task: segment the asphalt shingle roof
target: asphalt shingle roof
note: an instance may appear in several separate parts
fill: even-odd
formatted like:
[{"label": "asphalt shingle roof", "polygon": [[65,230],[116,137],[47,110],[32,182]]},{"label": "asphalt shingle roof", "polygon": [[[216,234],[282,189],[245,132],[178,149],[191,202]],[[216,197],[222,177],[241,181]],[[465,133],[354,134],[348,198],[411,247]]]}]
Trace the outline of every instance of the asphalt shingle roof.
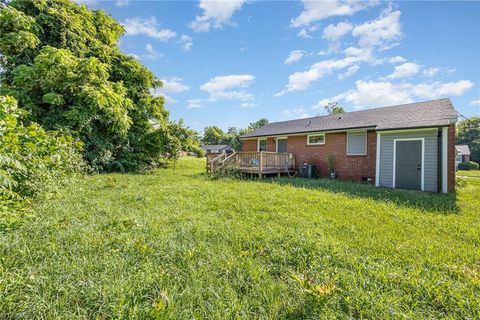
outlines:
[{"label": "asphalt shingle roof", "polygon": [[201,148],[206,149],[216,150],[231,149],[231,146],[229,145],[201,145]]},{"label": "asphalt shingle roof", "polygon": [[469,155],[471,154],[469,149],[468,145],[456,145],[455,147],[458,152],[462,155]]},{"label": "asphalt shingle roof", "polygon": [[280,122],[269,123],[260,128],[246,134],[242,136],[242,138],[301,133],[360,128],[367,128],[371,127],[380,130],[400,129],[445,126],[451,124],[452,119],[457,119],[457,114],[449,98],[443,99],[392,106],[346,113],[338,115],[334,115],[320,116]]}]

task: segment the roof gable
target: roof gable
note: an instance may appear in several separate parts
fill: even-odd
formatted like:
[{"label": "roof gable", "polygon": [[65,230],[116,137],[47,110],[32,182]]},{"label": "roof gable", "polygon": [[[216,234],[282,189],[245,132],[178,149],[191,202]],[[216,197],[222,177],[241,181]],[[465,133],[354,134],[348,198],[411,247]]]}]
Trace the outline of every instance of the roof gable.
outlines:
[{"label": "roof gable", "polygon": [[465,155],[469,155],[471,154],[469,149],[468,145],[457,145],[455,146],[456,150],[460,153],[458,154]]}]

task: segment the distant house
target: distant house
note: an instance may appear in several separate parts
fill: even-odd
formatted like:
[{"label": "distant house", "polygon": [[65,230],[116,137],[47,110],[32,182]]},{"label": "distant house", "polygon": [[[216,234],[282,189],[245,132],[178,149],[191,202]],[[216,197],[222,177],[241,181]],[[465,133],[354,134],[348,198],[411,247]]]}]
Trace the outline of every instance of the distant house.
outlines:
[{"label": "distant house", "polygon": [[456,145],[455,148],[457,152],[456,157],[456,165],[457,165],[462,162],[469,162],[470,160],[470,151],[468,145]]},{"label": "distant house", "polygon": [[232,146],[228,145],[202,145],[201,147],[207,154],[216,153],[220,153],[224,152],[229,153],[233,151],[233,150]]},{"label": "distant house", "polygon": [[329,175],[326,157],[332,154],[336,160],[336,170],[338,179],[360,181],[375,181],[375,185],[392,188],[415,189],[434,192],[450,192],[454,190],[455,182],[455,124],[457,120],[457,114],[449,98],[352,112],[336,115],[321,116],[266,124],[262,127],[242,136],[243,151],[288,153],[294,157],[296,170],[304,163],[316,165],[318,174],[325,177]]}]

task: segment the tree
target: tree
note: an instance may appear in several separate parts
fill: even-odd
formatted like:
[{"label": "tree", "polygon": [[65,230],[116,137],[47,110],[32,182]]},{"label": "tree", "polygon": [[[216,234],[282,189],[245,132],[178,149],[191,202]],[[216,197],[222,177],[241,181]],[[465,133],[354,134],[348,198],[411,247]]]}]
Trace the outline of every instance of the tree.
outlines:
[{"label": "tree", "polygon": [[477,116],[461,121],[457,124],[456,141],[457,144],[464,144],[468,145],[471,153],[471,160],[476,162],[480,162],[480,117]]},{"label": "tree", "polygon": [[337,102],[329,102],[328,104],[324,106],[324,108],[329,115],[342,114],[346,112],[344,108],[340,106]]},{"label": "tree", "polygon": [[216,126],[209,126],[204,129],[204,133],[203,138],[202,140],[203,144],[209,145],[216,144],[222,144],[223,140],[224,140],[225,134],[222,129]]},{"label": "tree", "polygon": [[164,98],[151,96],[150,89],[162,86],[162,82],[151,72],[134,59],[121,53],[116,44],[124,32],[123,27],[102,10],[93,11],[70,0],[13,0],[0,9],[0,51],[3,55],[1,60],[0,93],[13,96],[30,112],[29,120],[38,122],[47,129],[66,129],[84,142],[84,157],[94,170],[124,171],[135,170],[147,165],[154,165],[163,159],[175,159],[181,146],[176,137],[178,126],[169,121],[169,115],[164,106]]},{"label": "tree", "polygon": [[250,123],[248,127],[248,130],[251,131],[255,130],[269,123],[268,119],[264,118],[261,118],[261,119],[255,122]]}]

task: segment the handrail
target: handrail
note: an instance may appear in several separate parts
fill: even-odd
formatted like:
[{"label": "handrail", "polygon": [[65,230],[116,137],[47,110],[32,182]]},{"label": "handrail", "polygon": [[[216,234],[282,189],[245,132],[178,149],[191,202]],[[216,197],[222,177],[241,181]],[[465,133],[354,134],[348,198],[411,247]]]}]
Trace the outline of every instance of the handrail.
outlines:
[{"label": "handrail", "polygon": [[236,156],[237,152],[235,152],[233,153],[221,161],[223,165],[228,159],[229,159],[233,157],[234,156]]},{"label": "handrail", "polygon": [[236,164],[241,169],[256,170],[260,173],[276,169],[288,170],[295,168],[295,157],[289,153],[282,153],[262,151],[238,151],[231,154],[222,154],[212,159],[207,165],[207,170],[209,169],[213,173],[218,169],[232,163]]},{"label": "handrail", "polygon": [[213,173],[215,171],[216,167],[215,168],[215,163],[219,162],[221,158],[226,156],[226,153],[221,153],[221,154],[209,161],[211,162],[207,163],[210,165],[210,172]]}]

